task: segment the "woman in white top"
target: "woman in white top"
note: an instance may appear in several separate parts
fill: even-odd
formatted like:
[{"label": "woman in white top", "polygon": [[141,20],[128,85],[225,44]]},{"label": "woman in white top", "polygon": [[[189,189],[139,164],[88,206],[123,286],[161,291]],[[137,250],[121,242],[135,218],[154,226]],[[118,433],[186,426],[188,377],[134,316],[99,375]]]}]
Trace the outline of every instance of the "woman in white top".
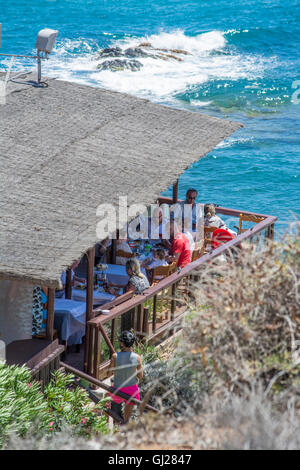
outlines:
[{"label": "woman in white top", "polygon": [[237,233],[237,232],[232,230],[227,227],[225,223],[220,217],[216,215],[215,208],[214,204],[206,204],[204,207],[204,214],[205,216],[204,221],[204,225],[208,227],[212,227],[221,228],[227,230],[236,237]]},{"label": "woman in white top", "polygon": [[226,225],[224,221],[218,216],[216,215],[215,208],[214,204],[205,204],[204,209],[204,225],[208,227],[211,227],[222,228],[226,229]]}]

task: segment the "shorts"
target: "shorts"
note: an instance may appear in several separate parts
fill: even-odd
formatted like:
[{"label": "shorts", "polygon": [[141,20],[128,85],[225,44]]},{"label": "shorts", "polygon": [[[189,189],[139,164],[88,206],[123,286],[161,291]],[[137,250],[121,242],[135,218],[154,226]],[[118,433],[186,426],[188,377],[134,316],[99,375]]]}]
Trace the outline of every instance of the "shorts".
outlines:
[{"label": "shorts", "polygon": [[[118,389],[119,391],[127,394],[136,399],[140,400],[140,392],[139,388],[137,384],[131,386],[125,387]],[[123,402],[132,406],[136,405],[135,404],[135,403],[128,401],[126,401],[126,399],[113,394],[114,393],[109,393],[109,394],[114,402],[119,404]]]}]

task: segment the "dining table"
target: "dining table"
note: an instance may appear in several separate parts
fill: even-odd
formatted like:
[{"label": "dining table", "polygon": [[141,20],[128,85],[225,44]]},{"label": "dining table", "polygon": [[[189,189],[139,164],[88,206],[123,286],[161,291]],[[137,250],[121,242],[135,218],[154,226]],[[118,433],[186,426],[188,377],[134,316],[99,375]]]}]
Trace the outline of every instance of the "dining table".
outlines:
[{"label": "dining table", "polygon": [[[107,292],[105,292],[103,288],[98,288],[93,290],[93,305],[98,306],[100,306],[115,299],[115,296]],[[76,301],[86,301],[86,289],[73,288],[72,291],[72,299]]]},{"label": "dining table", "polygon": [[69,345],[82,343],[82,338],[85,334],[86,302],[76,301],[72,299],[56,298],[54,305],[54,327],[57,331],[60,340],[68,342]]},{"label": "dining table", "polygon": [[[112,283],[117,285],[120,286],[126,286],[129,280],[129,276],[127,274],[125,265],[106,264],[107,269],[103,270],[100,270],[95,268],[94,273],[94,274],[105,275],[108,283]],[[142,267],[141,271],[145,276],[146,274],[146,270]]]}]

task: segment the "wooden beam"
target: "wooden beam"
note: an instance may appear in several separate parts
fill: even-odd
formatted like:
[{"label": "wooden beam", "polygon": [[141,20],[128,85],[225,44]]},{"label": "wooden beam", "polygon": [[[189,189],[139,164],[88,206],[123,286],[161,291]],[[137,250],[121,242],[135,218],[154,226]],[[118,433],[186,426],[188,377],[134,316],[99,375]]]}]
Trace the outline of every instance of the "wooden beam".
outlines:
[{"label": "wooden beam", "polygon": [[148,319],[149,313],[149,309],[148,307],[144,307],[143,316],[143,325],[142,330],[147,336],[149,333],[149,324]]},{"label": "wooden beam", "polygon": [[113,239],[112,237],[111,254],[111,261],[110,259],[111,264],[116,264],[116,257],[117,245],[117,241],[119,238],[119,230],[116,231],[116,235]]},{"label": "wooden beam", "polygon": [[172,200],[173,204],[177,203],[178,201],[178,188],[179,180],[177,180],[173,185]]},{"label": "wooden beam", "polygon": [[54,331],[54,311],[55,293],[55,289],[51,288],[48,289],[48,293],[47,306],[48,304],[47,312],[46,333],[46,339],[52,341],[53,341]]},{"label": "wooden beam", "polygon": [[154,333],[156,330],[156,320],[157,300],[157,296],[156,294],[153,298],[153,304],[152,321],[152,332]]},{"label": "wooden beam", "polygon": [[65,298],[67,299],[71,299],[72,297],[72,270],[70,267],[66,272],[66,277],[65,294]]},{"label": "wooden beam", "polygon": [[90,320],[92,317],[93,303],[93,299],[94,277],[94,266],[95,252],[95,248],[92,248],[88,250],[87,255],[87,280],[86,301],[86,322]]},{"label": "wooden beam", "polygon": [[98,326],[98,327],[101,332],[101,333],[109,348],[111,354],[114,354],[115,352],[114,346],[112,344],[104,328],[100,322]]},{"label": "wooden beam", "polygon": [[[66,371],[71,373],[78,377],[82,378],[91,383],[101,388],[122,398],[135,404],[140,406],[143,402],[118,390],[118,389],[107,385],[99,380],[73,367],[72,367],[65,363],[61,362],[61,367],[63,367]],[[159,410],[148,404],[147,404],[145,408],[150,411],[159,412]]]}]

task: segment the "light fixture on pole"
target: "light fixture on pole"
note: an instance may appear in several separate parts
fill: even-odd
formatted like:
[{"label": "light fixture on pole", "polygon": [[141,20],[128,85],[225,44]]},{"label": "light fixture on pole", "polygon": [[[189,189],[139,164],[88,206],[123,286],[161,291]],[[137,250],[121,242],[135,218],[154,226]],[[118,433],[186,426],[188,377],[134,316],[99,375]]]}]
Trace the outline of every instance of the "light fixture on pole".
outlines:
[{"label": "light fixture on pole", "polygon": [[[13,57],[20,57],[33,59],[37,59],[37,81],[40,86],[41,82],[41,61],[44,59],[48,59],[48,55],[51,53],[55,43],[58,34],[58,30],[54,30],[46,28],[39,32],[37,38],[35,46],[37,50],[37,56],[29,55],[7,54],[0,54],[0,56]],[[1,23],[0,25],[0,46],[1,44]]]},{"label": "light fixture on pole", "polygon": [[38,77],[38,83],[41,84],[41,59],[48,59],[48,55],[51,53],[59,31],[46,28],[39,32],[37,38],[35,46],[37,50],[37,55]]}]

